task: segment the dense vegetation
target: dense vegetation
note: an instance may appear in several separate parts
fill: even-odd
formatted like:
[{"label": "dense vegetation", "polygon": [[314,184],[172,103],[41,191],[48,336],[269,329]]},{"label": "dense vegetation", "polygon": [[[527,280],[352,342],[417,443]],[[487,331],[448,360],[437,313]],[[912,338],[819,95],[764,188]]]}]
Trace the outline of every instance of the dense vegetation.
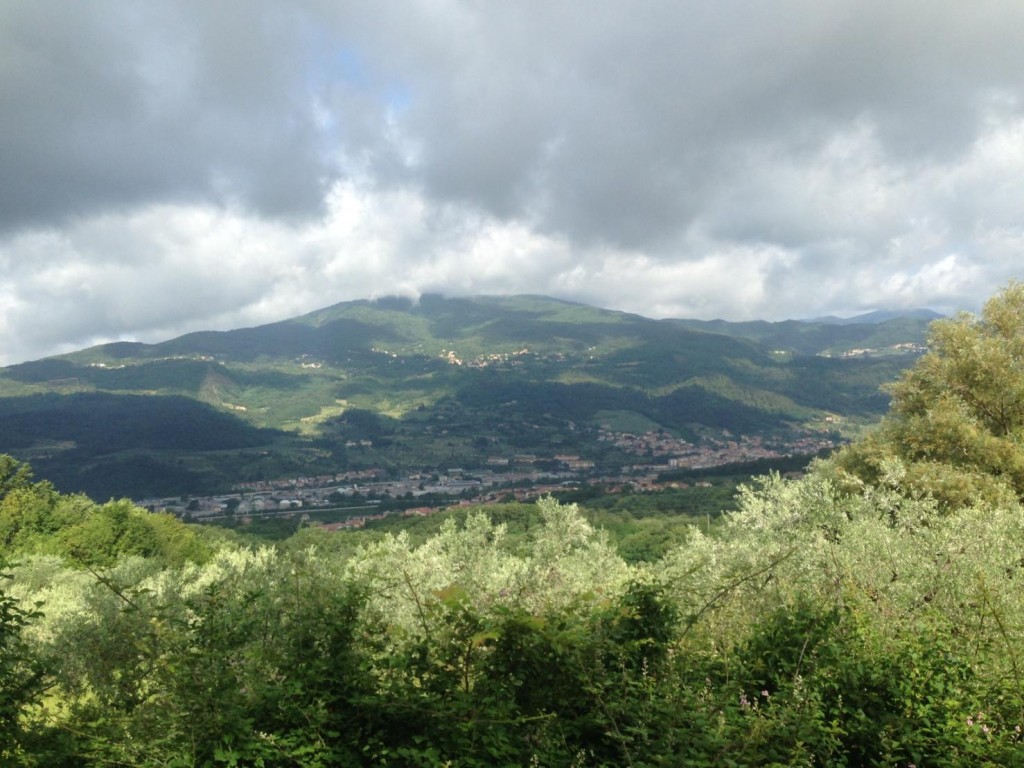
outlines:
[{"label": "dense vegetation", "polygon": [[[180,396],[115,395],[89,392],[62,396],[50,393],[0,399],[0,451],[29,457],[35,470],[61,489],[86,493],[96,498],[164,496],[179,494],[185,489],[195,493],[223,486],[225,480],[217,470],[217,457],[231,450],[232,466],[241,464],[239,457],[258,455],[259,449],[280,439],[280,435],[269,429],[258,429],[204,403]],[[210,457],[197,461],[198,456]]]},{"label": "dense vegetation", "polygon": [[842,454],[837,463],[839,476],[849,483],[850,477],[876,484],[898,465],[900,485],[909,493],[934,496],[944,507],[955,508],[983,499],[995,503],[1024,498],[1024,333],[1020,330],[1024,311],[1024,284],[1013,284],[999,295],[989,300],[978,318],[967,314],[932,324],[929,352],[889,388],[892,395],[892,410],[880,429]]},{"label": "dense vegetation", "polygon": [[[1008,402],[1009,432],[980,416],[992,409],[985,370],[997,359],[1002,391],[1016,391],[1024,377],[1010,352],[1024,337],[1022,289],[1013,285],[989,304],[982,318],[963,317],[936,327],[932,352],[898,384],[891,419],[875,437],[836,460],[821,461],[800,481],[770,475],[742,490],[734,510],[708,532],[696,526],[654,561],[630,561],[572,505],[544,499],[518,529],[493,522],[484,511],[470,512],[413,541],[409,534],[385,535],[349,551],[305,533],[279,547],[250,547],[119,505],[95,505],[33,481],[24,466],[6,458],[0,473],[0,516],[10,577],[0,594],[0,757],[13,765],[272,766],[384,765],[403,766],[1010,766],[1024,764],[1024,556],[1024,515],[1005,461],[1018,425]],[[951,422],[976,439],[969,473],[995,490],[966,498],[917,482],[920,455],[897,446],[930,446],[935,424]],[[946,453],[928,450],[929,477],[958,479],[967,471],[958,451]],[[982,344],[976,358],[943,341],[959,333]],[[955,373],[963,384],[952,400],[936,382]]]}]

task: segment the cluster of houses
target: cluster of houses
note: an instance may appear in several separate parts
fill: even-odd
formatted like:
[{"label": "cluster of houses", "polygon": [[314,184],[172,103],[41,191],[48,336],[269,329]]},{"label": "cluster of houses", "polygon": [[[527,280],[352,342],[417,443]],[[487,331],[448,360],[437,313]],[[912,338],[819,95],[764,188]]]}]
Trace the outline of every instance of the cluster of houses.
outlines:
[{"label": "cluster of houses", "polygon": [[139,500],[139,505],[200,520],[211,520],[232,516],[239,520],[254,516],[307,515],[314,511],[342,507],[348,512],[346,521],[334,527],[356,527],[386,514],[378,507],[384,500],[402,500],[406,514],[426,514],[430,507],[408,508],[420,498],[461,499],[467,503],[484,504],[508,498],[526,500],[584,482],[602,484],[612,492],[621,487],[652,489],[666,486],[658,477],[667,468],[687,467],[696,469],[796,454],[810,454],[835,446],[834,438],[821,432],[795,436],[785,443],[769,443],[761,437],[723,435],[695,444],[660,431],[635,434],[602,430],[598,438],[646,460],[622,467],[619,473],[596,475],[594,462],[571,453],[541,458],[531,454],[489,457],[484,468],[470,470],[452,468],[443,473],[414,473],[398,478],[388,478],[384,470],[372,469],[248,482],[237,485],[230,493],[201,497],[178,497]]},{"label": "cluster of houses", "polygon": [[784,443],[767,440],[760,436],[742,436],[734,437],[727,431],[722,433],[721,439],[706,438],[696,444],[661,431],[651,431],[641,434],[618,432],[601,429],[598,440],[611,443],[625,452],[667,462],[669,467],[699,469],[763,459],[779,458],[792,455],[808,455],[837,447],[838,442],[833,436],[819,432],[802,434],[788,439]]},{"label": "cluster of houses", "polygon": [[[909,353],[922,354],[927,351],[927,345],[911,342],[903,342],[879,349],[873,348],[854,348],[843,352],[838,356],[843,358],[860,357],[865,357],[890,354],[904,354]],[[821,356],[828,357],[833,356],[827,353],[820,353]]]}]

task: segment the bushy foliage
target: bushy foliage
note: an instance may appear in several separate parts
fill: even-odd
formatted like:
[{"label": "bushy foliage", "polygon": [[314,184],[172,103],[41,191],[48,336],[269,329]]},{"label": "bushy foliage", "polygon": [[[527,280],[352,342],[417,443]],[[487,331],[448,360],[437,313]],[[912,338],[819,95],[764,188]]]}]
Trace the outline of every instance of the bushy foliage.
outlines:
[{"label": "bushy foliage", "polygon": [[205,562],[169,567],[136,555],[90,571],[67,568],[53,555],[31,557],[14,569],[13,599],[45,601],[46,615],[19,617],[20,653],[49,674],[52,705],[23,711],[22,722],[53,730],[65,764],[200,765],[594,766],[605,765],[1012,765],[1022,757],[1019,728],[1024,711],[1019,647],[1024,647],[1020,508],[979,507],[956,515],[938,515],[936,504],[883,486],[854,498],[820,474],[795,482],[772,477],[746,490],[719,536],[692,531],[689,540],[655,565],[627,565],[572,506],[542,501],[542,525],[510,549],[500,528],[478,513],[414,547],[400,534],[367,546],[345,559],[324,552],[225,548]]},{"label": "bushy foliage", "polygon": [[32,610],[24,608],[7,590],[6,582],[10,577],[4,562],[0,560],[0,758],[4,763],[13,762],[24,755],[25,743],[27,735],[23,719],[26,710],[37,702],[43,691],[42,671],[38,662],[31,654],[22,636],[23,628],[38,615]]},{"label": "bushy foliage", "polygon": [[889,388],[892,398],[890,414],[878,431],[844,451],[835,462],[840,471],[872,485],[880,482],[886,462],[896,458],[905,466],[900,486],[909,493],[932,494],[947,510],[967,506],[980,498],[999,503],[1024,494],[1024,284],[1014,283],[987,302],[980,316],[965,314],[931,324],[928,353]]},{"label": "bushy foliage", "polygon": [[205,538],[170,515],[148,513],[125,500],[97,504],[84,495],[61,495],[47,482],[33,483],[28,467],[0,454],[0,551],[9,554],[55,554],[87,566],[109,566],[125,555],[153,558],[169,565],[207,558],[212,550]]}]

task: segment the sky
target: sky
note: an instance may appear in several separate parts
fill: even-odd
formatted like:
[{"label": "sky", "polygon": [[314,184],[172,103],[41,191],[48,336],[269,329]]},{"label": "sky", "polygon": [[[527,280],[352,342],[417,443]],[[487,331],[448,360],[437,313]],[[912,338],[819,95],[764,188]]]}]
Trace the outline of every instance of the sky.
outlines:
[{"label": "sky", "polygon": [[541,294],[654,317],[780,320],[891,309],[973,310],[1024,271],[1024,4],[1016,0],[745,0],[557,0],[475,1],[205,0],[4,0],[0,5],[0,364],[10,364],[114,340],[160,341],[194,330],[237,328],[272,322],[344,301],[394,295]]}]

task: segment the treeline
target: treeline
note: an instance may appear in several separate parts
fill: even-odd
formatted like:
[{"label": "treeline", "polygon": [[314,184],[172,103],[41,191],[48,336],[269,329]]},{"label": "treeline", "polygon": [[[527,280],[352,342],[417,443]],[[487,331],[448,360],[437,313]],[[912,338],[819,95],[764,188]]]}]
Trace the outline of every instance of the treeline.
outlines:
[{"label": "treeline", "polygon": [[797,454],[789,456],[763,458],[742,462],[737,462],[716,466],[696,469],[690,468],[669,469],[658,474],[658,482],[689,481],[712,477],[721,478],[744,478],[777,472],[781,474],[802,473],[815,458],[821,458],[827,455],[829,451],[821,451],[816,454]]},{"label": "treeline", "polygon": [[[163,522],[196,547],[160,549],[160,534],[143,548],[149,518],[138,510],[65,499],[33,481],[22,465],[5,460],[0,505],[13,521],[6,541],[9,579],[0,593],[0,760],[12,765],[261,766],[776,766],[1011,766],[1024,764],[1024,557],[1024,524],[1015,437],[1024,427],[1024,407],[1014,395],[1024,384],[1024,288],[1012,285],[977,318],[967,316],[935,325],[932,352],[894,388],[891,417],[873,437],[814,465],[800,481],[772,475],[741,491],[735,509],[709,531],[693,526],[655,560],[630,562],[573,506],[545,498],[530,516],[510,507],[507,527],[473,511],[415,542],[404,532],[346,550],[306,533],[273,549],[207,539],[173,521]],[[90,545],[93,529],[114,532],[102,557],[52,543],[72,540]]]},{"label": "treeline", "polygon": [[223,535],[215,531],[185,525],[169,514],[151,514],[124,500],[98,504],[83,494],[65,495],[57,492],[49,482],[34,482],[30,468],[6,455],[0,455],[0,555],[8,559],[42,556],[53,556],[73,566],[90,567],[112,566],[122,558],[134,556],[145,558],[162,566],[179,566],[186,562],[205,560],[212,555]]},{"label": "treeline", "polygon": [[[596,497],[584,502],[579,512],[583,519],[603,536],[616,554],[629,564],[654,563],[687,539],[691,528],[696,525],[707,531],[720,524],[722,511],[734,508],[736,487],[731,484],[709,488]],[[543,511],[535,504],[512,502],[477,508],[453,508],[421,517],[390,516],[367,522],[363,528],[334,533],[315,527],[298,528],[297,521],[268,521],[268,526],[254,520],[246,529],[246,534],[254,530],[267,541],[284,539],[281,530],[293,534],[280,547],[286,550],[299,550],[312,546],[324,551],[349,555],[359,547],[378,543],[390,535],[402,535],[414,546],[420,546],[439,534],[446,525],[464,526],[470,517],[483,512],[492,524],[503,529],[503,545],[513,550],[527,546],[531,536],[544,526]],[[714,511],[688,511],[688,504],[694,504]],[[712,507],[713,499],[718,499],[718,507]]]},{"label": "treeline", "polygon": [[[80,393],[68,395],[44,394],[0,399],[0,453],[36,456],[32,460],[36,471],[64,491],[84,492],[98,498],[129,495],[137,498],[174,495],[188,489],[195,493],[230,486],[229,474],[220,473],[215,453],[229,450],[240,451],[281,442],[281,433],[252,426],[209,405],[181,396],[150,396]],[[211,457],[205,462],[191,461],[187,467],[178,460],[180,453],[201,455],[204,451]]]},{"label": "treeline", "polygon": [[271,442],[277,434],[274,430],[259,429],[203,403],[185,397],[171,396],[163,397],[82,393],[64,396],[50,394],[0,399],[0,451],[8,452],[29,447],[40,441],[69,442],[93,455],[115,451],[155,449],[221,450],[262,445]]}]

